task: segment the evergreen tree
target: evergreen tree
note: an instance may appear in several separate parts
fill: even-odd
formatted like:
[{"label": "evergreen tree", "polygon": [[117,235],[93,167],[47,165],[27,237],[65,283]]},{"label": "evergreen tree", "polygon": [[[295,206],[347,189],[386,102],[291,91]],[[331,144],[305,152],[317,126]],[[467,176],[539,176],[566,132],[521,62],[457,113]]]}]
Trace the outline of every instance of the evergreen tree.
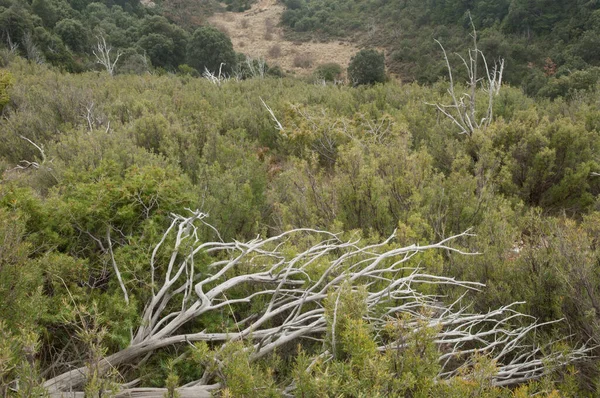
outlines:
[{"label": "evergreen tree", "polygon": [[230,73],[236,65],[236,56],[231,41],[228,36],[213,27],[208,26],[199,28],[195,31],[188,45],[188,64],[202,73],[205,68],[214,73],[218,73],[222,63],[222,73]]},{"label": "evergreen tree", "polygon": [[348,68],[348,76],[353,85],[373,84],[376,83],[384,82],[386,78],[385,72],[384,55],[373,49],[359,51],[352,59]]}]

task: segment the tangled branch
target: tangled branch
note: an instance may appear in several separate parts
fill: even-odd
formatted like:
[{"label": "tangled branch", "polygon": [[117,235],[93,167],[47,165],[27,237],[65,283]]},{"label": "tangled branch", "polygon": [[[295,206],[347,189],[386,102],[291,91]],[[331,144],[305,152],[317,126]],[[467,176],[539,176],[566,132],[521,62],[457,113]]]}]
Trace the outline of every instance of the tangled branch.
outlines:
[{"label": "tangled branch", "polygon": [[[409,267],[407,263],[420,252],[440,250],[466,255],[474,255],[451,245],[460,239],[470,235],[468,231],[430,245],[394,247],[394,234],[379,244],[362,245],[359,239],[343,241],[339,234],[311,229],[296,229],[268,238],[256,238],[247,242],[203,242],[199,240],[198,228],[205,225],[206,214],[195,210],[190,216],[173,215],[172,221],[153,251],[149,266],[153,292],[141,315],[141,322],[128,347],[103,359],[100,366],[115,367],[134,363],[144,356],[164,347],[201,341],[216,342],[225,345],[244,339],[253,343],[252,361],[267,355],[281,346],[305,338],[324,341],[328,327],[325,315],[325,298],[345,285],[366,288],[367,320],[376,331],[381,331],[389,320],[400,314],[408,317],[410,329],[417,333],[421,327],[436,327],[438,331],[435,342],[440,346],[441,379],[456,376],[462,367],[469,366],[469,354],[476,351],[488,354],[498,363],[498,373],[493,381],[499,386],[540,378],[553,366],[560,366],[584,357],[589,350],[584,347],[567,353],[544,355],[543,348],[528,343],[532,334],[546,323],[527,321],[527,316],[516,311],[517,302],[484,314],[470,313],[461,298],[451,305],[442,304],[438,295],[425,293],[419,286],[432,285],[470,290],[481,290],[485,285],[427,273],[419,268]],[[228,309],[231,326],[224,330],[200,330],[183,334],[184,325],[189,326],[206,314],[223,310]],[[85,367],[63,373],[46,382],[46,387],[53,391],[67,391],[85,382]],[[253,315],[243,319],[233,314],[252,305]],[[396,343],[381,344],[380,351],[398,347]],[[207,384],[208,376],[188,386]],[[311,242],[308,248],[297,250],[306,241]]]},{"label": "tangled branch", "polygon": [[[494,98],[499,92],[501,87],[504,68],[504,58],[500,60],[490,67],[484,54],[478,47],[476,30],[470,14],[469,15],[472,28],[473,48],[468,50],[468,60],[459,55],[467,72],[468,79],[466,83],[468,93],[457,94],[451,66],[446,50],[438,40],[434,40],[441,48],[447,69],[450,86],[448,92],[451,98],[451,104],[427,104],[434,106],[460,129],[460,133],[470,136],[477,130],[488,127],[492,123]],[[477,88],[480,84],[487,97],[487,107],[482,118],[477,121],[476,108]],[[480,77],[478,71],[481,58],[485,71],[485,76]]]}]

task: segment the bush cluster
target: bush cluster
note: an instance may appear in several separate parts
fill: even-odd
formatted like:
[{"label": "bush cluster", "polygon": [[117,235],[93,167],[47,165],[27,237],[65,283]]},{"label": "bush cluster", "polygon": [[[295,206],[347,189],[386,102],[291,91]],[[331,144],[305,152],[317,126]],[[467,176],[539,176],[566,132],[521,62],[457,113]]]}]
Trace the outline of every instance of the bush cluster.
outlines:
[{"label": "bush cluster", "polygon": [[[599,38],[600,34],[600,5],[596,2],[575,2],[567,0],[500,0],[496,1],[484,0],[467,1],[461,0],[428,1],[379,0],[369,2],[354,0],[285,0],[286,9],[280,22],[288,28],[287,34],[295,39],[350,38],[365,47],[384,48],[389,56],[387,67],[390,72],[399,75],[402,80],[430,84],[446,76],[445,65],[440,56],[440,49],[432,39],[440,40],[451,56],[456,52],[465,57],[462,51],[471,31],[470,17],[479,32],[480,47],[490,60],[501,58],[506,59],[505,82],[525,88],[529,94],[552,98],[570,91],[578,90],[581,85],[580,77],[569,77],[572,73],[600,66]],[[547,60],[554,64],[554,68],[547,69]],[[457,79],[466,79],[465,74],[458,74]]]},{"label": "bush cluster", "polygon": [[[572,343],[600,344],[600,320],[594,310],[600,281],[597,270],[600,209],[599,148],[600,115],[594,93],[584,92],[554,102],[530,99],[518,89],[507,87],[495,98],[493,123],[470,136],[458,135],[451,121],[439,116],[430,103],[448,103],[446,83],[429,87],[391,82],[369,86],[316,86],[300,80],[266,78],[224,82],[220,86],[186,75],[139,76],[86,73],[71,75],[15,57],[2,75],[3,120],[0,124],[0,164],[5,170],[0,183],[0,334],[1,384],[17,378],[35,383],[41,371],[53,366],[53,354],[63,352],[62,364],[94,363],[94,359],[126,347],[152,289],[148,266],[154,245],[169,225],[171,214],[201,208],[224,240],[247,240],[301,226],[347,232],[371,243],[398,230],[396,244],[430,243],[472,227],[477,236],[460,241],[461,248],[482,255],[465,257],[444,254],[422,257],[418,263],[428,272],[487,284],[487,289],[467,295],[475,311],[486,311],[519,300],[523,311],[543,321],[565,318],[567,322],[547,325],[548,336],[572,335]],[[259,390],[272,397],[293,379],[306,397],[322,394],[356,396],[437,394],[439,388],[457,388],[455,396],[480,392],[496,397],[560,389],[566,394],[581,395],[597,388],[593,361],[514,391],[494,388],[488,383],[495,366],[484,357],[474,359],[473,373],[447,386],[431,383],[437,367],[430,333],[412,336],[402,329],[401,318],[389,330],[407,338],[405,351],[383,355],[376,350],[368,319],[360,318],[360,300],[348,292],[341,312],[335,361],[320,364],[317,358],[326,347],[306,341],[301,350],[288,346],[280,355],[253,362],[244,343],[225,352],[209,343],[196,363],[181,361],[163,366],[181,353],[164,349],[138,369],[127,369],[149,385],[174,387],[201,378],[204,367],[222,366],[216,376],[231,397]],[[226,332],[234,320],[252,316],[254,309],[242,307],[233,314],[229,309],[192,327]],[[130,294],[130,304],[125,304],[106,249],[106,234],[112,238],[114,255]],[[452,302],[454,293],[431,286],[430,293]],[[89,388],[108,389],[113,384],[99,376]],[[270,106],[284,130],[277,129],[261,100]],[[196,273],[210,273],[199,258]],[[24,352],[36,353],[30,363]],[[359,280],[350,291],[360,292]],[[306,363],[316,363],[308,372]]]},{"label": "bush cluster", "polygon": [[145,8],[138,1],[36,0],[30,3],[14,0],[6,0],[0,4],[0,25],[5,27],[2,45],[37,63],[49,63],[70,72],[80,72],[100,67],[93,54],[101,37],[111,49],[111,55],[114,60],[119,52],[123,54],[116,66],[117,73],[144,73],[153,67],[158,70],[177,71],[180,65],[191,65],[201,74],[207,67],[212,73],[219,69],[220,62],[225,63],[229,72],[235,68],[236,60],[230,39],[224,34],[209,26],[183,28],[161,15],[159,8]]}]

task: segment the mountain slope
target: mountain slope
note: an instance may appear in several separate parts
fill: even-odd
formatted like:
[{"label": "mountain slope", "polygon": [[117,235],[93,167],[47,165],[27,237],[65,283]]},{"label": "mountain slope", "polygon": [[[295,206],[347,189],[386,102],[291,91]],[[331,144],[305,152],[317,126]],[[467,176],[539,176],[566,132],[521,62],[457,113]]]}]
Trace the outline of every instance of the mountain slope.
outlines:
[{"label": "mountain slope", "polygon": [[254,58],[265,58],[269,65],[279,65],[285,70],[297,74],[306,74],[310,72],[317,66],[321,64],[335,62],[346,68],[352,56],[359,50],[354,44],[344,40],[337,40],[326,42],[309,41],[305,42],[288,40],[284,35],[284,31],[278,24],[285,9],[284,5],[275,0],[261,0],[252,5],[251,9],[241,13],[231,12],[217,13],[210,17],[208,21],[230,36],[236,51],[247,54]]}]

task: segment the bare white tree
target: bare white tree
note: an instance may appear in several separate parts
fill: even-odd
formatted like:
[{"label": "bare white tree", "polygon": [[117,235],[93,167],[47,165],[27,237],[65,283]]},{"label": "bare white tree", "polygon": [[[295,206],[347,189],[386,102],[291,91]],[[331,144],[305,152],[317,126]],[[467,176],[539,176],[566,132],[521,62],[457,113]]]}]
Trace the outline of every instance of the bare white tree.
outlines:
[{"label": "bare white tree", "polygon": [[206,66],[202,75],[205,79],[209,80],[212,83],[218,86],[219,86],[224,82],[229,80],[228,76],[222,73],[222,68],[225,64],[226,63],[221,63],[219,67],[218,73],[209,71],[207,67]]},{"label": "bare white tree", "polygon": [[[451,97],[451,104],[428,104],[434,106],[460,129],[460,134],[472,135],[476,130],[488,127],[492,121],[494,97],[499,93],[501,87],[504,68],[504,59],[500,59],[490,67],[484,54],[478,47],[477,32],[470,14],[469,15],[472,28],[473,48],[468,50],[468,60],[458,54],[462,61],[467,73],[466,91],[459,94],[457,93],[450,62],[444,47],[439,41],[435,40],[442,50],[448,73],[450,87],[448,91]],[[478,121],[477,109],[476,111],[478,89],[479,85],[487,97],[487,107],[483,116]],[[482,78],[479,74],[478,67],[481,59],[486,73]]]},{"label": "bare white tree", "polygon": [[[141,315],[141,322],[128,347],[106,357],[97,365],[99,369],[134,364],[160,348],[203,341],[226,345],[242,339],[253,342],[252,361],[262,357],[285,344],[307,338],[324,341],[326,337],[325,300],[331,292],[336,292],[344,286],[367,288],[367,320],[377,332],[399,313],[407,316],[415,333],[425,325],[439,329],[436,342],[442,346],[440,379],[457,375],[461,367],[468,366],[470,355],[476,350],[487,354],[497,361],[498,372],[494,379],[495,385],[506,385],[539,378],[554,367],[573,362],[585,356],[588,350],[583,347],[569,352],[553,353],[531,344],[529,340],[542,325],[533,320],[526,322],[527,316],[515,310],[516,303],[482,314],[471,313],[461,299],[450,305],[443,305],[437,295],[422,293],[421,285],[432,285],[471,290],[483,289],[483,284],[429,274],[418,268],[406,266],[414,256],[424,251],[441,250],[466,255],[472,255],[450,245],[469,234],[463,233],[426,246],[394,247],[394,234],[379,244],[362,245],[359,239],[342,240],[338,234],[310,229],[296,229],[268,238],[258,238],[245,242],[199,241],[198,227],[207,226],[205,213],[194,211],[188,216],[172,215],[172,222],[152,252],[148,270],[151,280],[151,295]],[[69,391],[85,382],[87,372],[85,367],[67,371],[47,381],[45,385],[51,392]],[[226,313],[233,327],[226,330],[188,330],[193,321],[213,312]],[[210,373],[206,372],[202,378],[185,387],[206,386],[210,381]],[[253,305],[254,315],[241,320],[234,314]],[[201,273],[196,263],[199,258],[211,259]],[[381,345],[380,350],[393,349],[397,343]],[[242,296],[230,294],[235,288],[247,292]],[[126,285],[119,277],[120,285],[127,301]],[[303,249],[299,249],[298,242],[314,242]],[[316,267],[323,270],[317,274],[311,271]],[[118,264],[113,262],[114,267],[118,272]]]},{"label": "bare white tree", "polygon": [[21,160],[12,170],[18,171],[30,170],[28,169],[42,170],[46,172],[56,180],[57,178],[52,167],[53,159],[48,159],[43,144],[37,144],[30,139],[20,134],[20,138],[26,141],[30,144],[36,148],[39,153],[39,161],[29,160]]},{"label": "bare white tree", "polygon": [[104,124],[106,125],[105,131],[107,134],[110,130],[110,120],[107,120],[106,116],[100,113],[96,112],[94,108],[96,103],[90,102],[82,105],[82,107],[85,108],[85,113],[81,116],[86,120],[89,132],[91,133],[95,127]]},{"label": "bare white tree", "polygon": [[265,59],[261,57],[254,59],[250,56],[246,56],[246,60],[245,62],[248,72],[249,76],[255,78],[264,78],[265,76],[267,67]]},{"label": "bare white tree", "polygon": [[45,61],[43,53],[39,49],[35,44],[31,33],[27,32],[23,37],[23,44],[25,49],[26,55],[28,60],[37,64],[43,64]]},{"label": "bare white tree", "polygon": [[283,127],[275,115],[272,109],[272,108],[269,107],[261,97],[260,99],[261,101],[266,110],[268,111],[272,119],[275,123],[276,127],[277,130],[283,133],[285,131]]},{"label": "bare white tree", "polygon": [[117,63],[123,52],[117,51],[116,57],[111,56],[112,47],[106,42],[104,35],[100,34],[97,38],[97,43],[93,50],[93,53],[96,58],[96,62],[104,67],[108,73],[112,76],[114,75],[114,71]]},{"label": "bare white tree", "polygon": [[10,34],[7,29],[5,32],[7,44],[8,49],[11,54],[15,54],[17,51],[19,47],[19,44],[12,41]]}]

